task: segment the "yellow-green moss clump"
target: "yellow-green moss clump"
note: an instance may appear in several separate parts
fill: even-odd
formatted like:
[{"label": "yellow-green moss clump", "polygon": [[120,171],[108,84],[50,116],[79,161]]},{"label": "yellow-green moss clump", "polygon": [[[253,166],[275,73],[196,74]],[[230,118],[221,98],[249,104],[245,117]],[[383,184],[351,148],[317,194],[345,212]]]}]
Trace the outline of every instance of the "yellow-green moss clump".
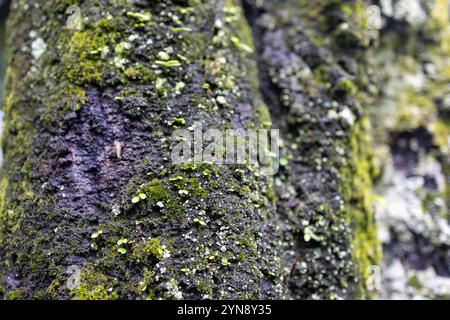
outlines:
[{"label": "yellow-green moss clump", "polygon": [[381,244],[378,238],[378,231],[374,215],[372,185],[372,179],[375,175],[376,169],[372,160],[373,159],[367,119],[364,119],[352,128],[350,138],[350,151],[352,156],[348,164],[341,168],[342,190],[346,205],[344,209],[347,220],[352,229],[351,241],[352,245],[352,254],[360,277],[358,298],[374,298],[376,294],[368,289],[374,290],[374,287],[370,288],[368,281],[373,274],[374,266],[378,266],[381,262],[382,252]]},{"label": "yellow-green moss clump", "polygon": [[115,69],[115,65],[110,62],[113,60],[118,61],[126,55],[126,48],[114,50],[118,46],[117,42],[119,38],[113,17],[103,18],[92,26],[83,30],[64,30],[64,36],[62,36],[62,45],[66,47],[61,60],[62,66],[67,78],[71,83],[79,85],[93,84],[100,83],[104,78],[106,71]]},{"label": "yellow-green moss clump", "polygon": [[81,277],[79,285],[75,288],[71,289],[70,294],[74,300],[110,300],[117,299],[118,295],[114,290],[114,281],[109,278],[101,273],[93,272],[89,269],[83,269],[81,273]]},{"label": "yellow-green moss clump", "polygon": [[[113,1],[98,14],[86,10],[81,30],[69,30],[63,27],[64,4],[42,4],[41,32],[47,48],[38,61],[30,61],[30,56],[11,40],[16,55],[11,65],[31,71],[22,77],[19,93],[9,100],[14,107],[6,108],[8,134],[4,143],[13,147],[7,154],[7,181],[2,183],[0,192],[17,195],[2,208],[2,221],[12,209],[25,220],[16,231],[7,230],[0,240],[9,242],[0,252],[12,252],[0,272],[2,280],[8,273],[27,275],[27,281],[19,281],[21,286],[6,293],[6,297],[41,297],[84,299],[147,298],[180,299],[279,298],[283,297],[330,298],[350,296],[354,277],[347,238],[348,224],[354,227],[354,259],[359,268],[363,287],[367,279],[366,266],[377,261],[369,199],[370,178],[363,171],[368,169],[361,131],[350,132],[338,113],[352,101],[334,101],[354,94],[359,84],[346,74],[337,74],[344,68],[322,56],[315,45],[322,44],[332,57],[336,50],[364,45],[364,37],[350,29],[336,28],[333,17],[326,12],[324,27],[332,32],[309,36],[315,26],[299,25],[302,19],[287,20],[298,15],[298,0],[282,1],[277,11],[289,13],[289,17],[279,17],[277,28],[288,42],[280,46],[277,41],[266,44],[287,57],[297,56],[280,74],[278,64],[272,65],[273,76],[278,81],[273,100],[285,125],[286,146],[297,151],[296,158],[287,153],[282,163],[288,174],[274,180],[245,165],[223,166],[190,164],[175,166],[170,162],[171,134],[177,128],[191,129],[197,120],[205,126],[237,129],[269,127],[271,119],[261,96],[251,34],[243,14],[240,1],[181,1],[161,0],[148,5],[145,10],[133,2]],[[347,157],[335,151],[335,140],[352,135],[351,170],[337,177],[338,163]],[[316,59],[327,70],[320,74],[324,83],[304,82],[297,63]],[[80,287],[65,289],[64,269],[69,261],[79,261],[82,267]],[[346,207],[339,212],[336,200],[341,178]],[[294,49],[300,43],[308,45],[310,57],[302,57],[303,50]],[[17,6],[12,16],[17,17],[32,14]],[[335,1],[338,11],[352,13],[353,7],[341,7]],[[13,36],[20,37],[19,28],[11,28]],[[325,87],[332,77],[336,88]],[[327,48],[331,37],[338,46]],[[294,108],[291,97],[300,101]],[[332,119],[324,110],[334,111]],[[278,32],[269,26],[266,32]],[[86,0],[82,9],[92,4]]]}]

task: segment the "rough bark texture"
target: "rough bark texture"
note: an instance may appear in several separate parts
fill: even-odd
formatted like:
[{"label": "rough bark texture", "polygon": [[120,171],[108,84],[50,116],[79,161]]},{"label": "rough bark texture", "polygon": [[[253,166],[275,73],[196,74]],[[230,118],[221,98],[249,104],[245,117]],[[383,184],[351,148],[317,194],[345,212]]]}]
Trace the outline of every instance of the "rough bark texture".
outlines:
[{"label": "rough bark texture", "polygon": [[[358,91],[365,91],[368,87],[366,54],[369,39],[364,29],[364,2],[314,1],[267,1],[260,5],[256,5],[249,1],[246,5],[249,20],[254,30],[260,70],[262,92],[274,121],[274,127],[280,128],[283,140],[282,159],[286,160],[275,181],[277,196],[277,211],[281,220],[284,243],[284,260],[292,269],[288,278],[289,298],[330,298],[358,296],[369,297],[365,286],[370,265],[376,265],[380,256],[373,214],[369,200],[372,170],[370,148],[366,130],[367,123],[363,114],[367,98]],[[342,24],[346,24],[349,28],[343,31]]]},{"label": "rough bark texture", "polygon": [[450,2],[446,0],[428,1],[396,1],[380,3],[385,24],[381,33],[376,52],[372,59],[377,68],[380,89],[378,106],[373,111],[372,119],[377,160],[382,169],[375,188],[378,199],[376,207],[380,223],[380,231],[384,255],[382,267],[383,283],[381,296],[388,299],[435,298],[448,298],[450,290],[450,258],[449,191],[449,154],[450,60],[450,22],[449,18]]},{"label": "rough bark texture", "polygon": [[[366,59],[370,43],[363,17],[365,1],[211,1],[189,0],[145,1],[80,1],[83,23],[81,30],[68,29],[66,11],[71,1],[16,1],[12,2],[8,33],[10,55],[7,79],[6,121],[3,142],[5,154],[0,194],[0,295],[6,298],[140,299],[207,298],[362,298],[372,296],[366,285],[370,266],[379,263],[380,255],[371,202],[371,180],[374,173],[366,113],[370,103],[370,71]],[[205,127],[240,130],[247,128],[280,128],[283,144],[280,172],[274,177],[259,175],[257,168],[241,165],[172,165],[170,157],[172,131],[179,127],[191,130],[196,120]],[[73,290],[66,287],[69,266],[81,267],[81,285]],[[145,194],[145,199],[132,202],[140,194]]]}]

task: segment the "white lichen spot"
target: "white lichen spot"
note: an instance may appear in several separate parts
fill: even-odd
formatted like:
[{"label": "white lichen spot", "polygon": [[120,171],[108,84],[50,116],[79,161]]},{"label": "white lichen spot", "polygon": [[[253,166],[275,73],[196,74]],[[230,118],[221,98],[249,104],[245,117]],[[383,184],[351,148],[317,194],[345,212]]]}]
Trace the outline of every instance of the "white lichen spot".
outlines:
[{"label": "white lichen spot", "polygon": [[39,37],[33,41],[31,46],[32,52],[32,54],[35,60],[38,60],[46,50],[46,44],[44,40],[40,37]]},{"label": "white lichen spot", "polygon": [[178,300],[183,299],[183,297],[182,293],[179,288],[175,280],[174,279],[170,279],[165,285],[166,288],[170,297],[171,295],[173,298]]},{"label": "white lichen spot", "polygon": [[116,205],[114,205],[111,210],[111,213],[115,216],[116,216],[120,215],[121,211],[120,212],[120,207]]},{"label": "white lichen spot", "polygon": [[110,51],[109,47],[108,46],[104,46],[101,50],[101,56],[102,58],[106,58]]},{"label": "white lichen spot", "polygon": [[338,113],[334,110],[329,110],[327,115],[329,119],[332,119],[333,120],[338,118]]},{"label": "white lichen spot", "polygon": [[215,20],[214,26],[218,29],[222,29],[223,27],[223,22],[221,20],[217,19],[218,20]]},{"label": "white lichen spot", "polygon": [[158,54],[158,57],[160,60],[167,61],[171,58],[170,57],[168,53],[164,51],[160,51]]},{"label": "white lichen spot", "polygon": [[132,42],[138,39],[139,37],[138,35],[134,34],[132,35],[131,35],[128,37],[128,41],[131,42]]},{"label": "white lichen spot", "polygon": [[216,100],[218,104],[222,105],[226,105],[227,103],[227,102],[226,98],[222,96],[218,96],[217,98],[216,96]]},{"label": "white lichen spot", "polygon": [[356,119],[356,117],[352,111],[351,111],[349,107],[344,107],[344,109],[339,113],[340,115],[348,124],[353,125]]},{"label": "white lichen spot", "polygon": [[115,46],[114,50],[117,55],[122,55],[127,52],[131,48],[131,44],[128,42],[122,41],[124,42],[122,42]]},{"label": "white lichen spot", "polygon": [[37,36],[38,35],[36,31],[35,30],[31,30],[29,33],[30,40],[31,39],[35,39]]},{"label": "white lichen spot", "polygon": [[124,66],[128,61],[127,59],[123,58],[115,57],[114,60],[114,65],[119,68]]}]

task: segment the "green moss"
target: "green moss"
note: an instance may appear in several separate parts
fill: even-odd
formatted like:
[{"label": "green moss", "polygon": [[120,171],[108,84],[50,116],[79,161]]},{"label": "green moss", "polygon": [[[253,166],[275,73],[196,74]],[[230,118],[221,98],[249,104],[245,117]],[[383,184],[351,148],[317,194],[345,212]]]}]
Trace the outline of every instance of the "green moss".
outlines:
[{"label": "green moss", "polygon": [[111,295],[106,289],[103,285],[98,285],[90,287],[87,286],[87,284],[83,283],[79,289],[73,291],[75,292],[73,298],[75,300],[110,300],[115,299],[118,297],[115,295]]},{"label": "green moss", "polygon": [[155,239],[151,239],[145,244],[144,251],[148,256],[153,256],[157,259],[160,260],[163,256],[165,251],[158,238],[153,238]]},{"label": "green moss", "polygon": [[426,127],[434,113],[434,104],[431,98],[427,96],[425,96],[423,92],[418,92],[413,88],[402,88],[402,92],[397,95],[395,103],[397,108],[396,112],[395,129],[400,131],[413,130],[422,127]]},{"label": "green moss", "polygon": [[181,117],[175,117],[171,122],[170,120],[168,124],[176,129],[178,129],[184,126],[186,123],[185,119]]},{"label": "green moss", "polygon": [[239,189],[239,193],[243,195],[245,195],[251,192],[251,189],[247,186],[243,186]]},{"label": "green moss", "polygon": [[87,98],[85,90],[82,87],[74,85],[76,86],[70,86],[69,92],[71,100],[70,98],[68,101],[72,101],[73,105],[73,107],[72,111],[77,111],[87,102]]},{"label": "green moss", "polygon": [[378,237],[378,232],[374,215],[372,200],[372,175],[374,171],[372,160],[371,142],[367,131],[368,119],[363,119],[360,123],[356,124],[352,129],[350,136],[350,142],[352,157],[349,165],[341,168],[341,186],[346,205],[344,209],[347,220],[353,231],[352,236],[352,252],[353,258],[357,266],[357,274],[359,274],[359,293],[362,297],[371,298],[375,293],[368,291],[367,283],[371,275],[372,266],[377,266],[381,261],[381,247]]},{"label": "green moss", "polygon": [[201,293],[206,294],[210,296],[212,296],[213,292],[213,286],[211,282],[211,281],[206,280],[202,279],[196,279],[195,283],[195,287],[198,292]]},{"label": "green moss", "polygon": [[114,65],[111,65],[112,53],[119,39],[119,35],[115,26],[112,21],[105,18],[106,19],[102,19],[93,26],[84,30],[74,31],[63,31],[62,42],[65,48],[61,63],[61,67],[67,78],[71,83],[78,85],[95,84],[102,83],[105,73],[114,69]]},{"label": "green moss", "polygon": [[[9,189],[9,180],[4,176],[0,182],[0,245],[6,243],[7,239],[5,239],[1,236],[5,235],[9,232],[19,229],[21,219],[23,215],[23,210],[15,205],[9,203],[9,199],[8,195]],[[12,192],[18,195],[18,199],[23,199],[23,201],[32,200],[33,192],[27,191],[29,186],[24,180],[23,183],[18,186],[13,186]]]},{"label": "green moss", "polygon": [[[134,65],[125,69],[124,72],[125,77],[129,80],[137,81],[141,81],[147,83],[152,83],[156,81],[157,77],[155,74],[154,70],[153,70],[149,67],[142,64],[134,64]],[[127,80],[123,80],[123,82],[127,83]]]},{"label": "green moss", "polygon": [[256,98],[256,102],[259,107],[256,109],[254,123],[255,123],[255,127],[260,128],[270,128],[272,125],[272,121],[270,113],[267,107],[260,97]]},{"label": "green moss", "polygon": [[316,81],[320,84],[325,85],[329,85],[330,82],[329,77],[330,77],[329,72],[330,72],[327,66],[323,65],[320,66],[314,69],[314,73],[313,71]]},{"label": "green moss", "polygon": [[153,283],[156,282],[155,278],[155,274],[153,270],[145,270],[143,275],[143,279],[139,282],[139,291],[140,293],[144,292],[148,293],[147,294],[146,300],[151,300],[154,298],[155,294],[150,288]]},{"label": "green moss", "polygon": [[[138,202],[147,198],[152,202],[165,201],[169,199],[169,191],[163,186],[161,181],[157,180],[154,180],[150,182],[145,184],[142,184],[139,189],[137,195],[134,196],[133,199],[138,198],[139,200]],[[145,197],[142,195],[144,193]]]},{"label": "green moss", "polygon": [[0,220],[6,208],[6,202],[7,198],[6,197],[6,193],[9,183],[7,178],[5,177],[4,176],[1,180],[0,185]]},{"label": "green moss", "polygon": [[57,279],[56,279],[51,282],[51,283],[47,288],[45,294],[51,298],[52,299],[57,299],[60,292],[61,282]]},{"label": "green moss", "polygon": [[180,204],[179,200],[176,198],[172,198],[166,205],[165,203],[166,214],[164,217],[165,220],[174,220],[181,221],[184,217],[185,215],[184,210]]},{"label": "green moss", "polygon": [[338,82],[335,87],[332,88],[333,95],[338,96],[354,95],[357,91],[356,84],[355,86],[354,82],[349,79],[345,79]]},{"label": "green moss", "polygon": [[436,0],[433,6],[430,14],[430,18],[427,22],[427,30],[429,34],[439,38],[436,40],[441,41],[441,45],[444,51],[450,52],[450,32],[448,32],[449,19],[450,19],[448,4],[447,0]]},{"label": "green moss", "polygon": [[446,148],[448,144],[448,142],[450,135],[450,121],[446,120],[438,119],[432,124],[431,129],[431,130],[433,134],[433,141],[438,147],[442,148]]},{"label": "green moss", "polygon": [[408,280],[408,286],[409,286],[415,289],[419,290],[423,288],[423,286],[418,277],[416,276],[418,275],[412,275]]},{"label": "green moss", "polygon": [[[56,277],[40,272],[53,261],[61,261],[82,256],[96,265],[83,268],[80,288],[70,290],[70,296],[75,299],[107,299],[121,297],[151,298],[180,297],[179,286],[188,292],[188,297],[195,297],[192,286],[200,279],[204,279],[203,292],[219,297],[225,282],[219,272],[216,284],[207,268],[207,250],[218,251],[217,245],[219,241],[231,249],[238,230],[258,229],[258,224],[247,224],[246,219],[238,219],[234,213],[239,212],[243,218],[259,214],[264,208],[261,199],[258,211],[246,207],[235,193],[227,189],[230,184],[239,189],[232,169],[205,165],[170,166],[161,156],[149,165],[144,160],[128,187],[120,188],[119,198],[100,204],[101,226],[89,217],[77,219],[71,226],[59,218],[60,211],[54,211],[55,203],[48,203],[36,212],[43,215],[25,228],[28,232],[20,235],[24,239],[18,246],[24,252],[16,266],[29,269],[28,260],[32,260],[30,267],[43,278],[35,285],[44,288]],[[198,9],[183,13],[182,7],[156,3],[149,8],[153,15],[147,19],[145,13],[130,11],[128,2],[119,1],[120,5],[114,6],[103,15],[108,17],[110,12],[114,19],[107,18],[94,22],[98,18],[86,10],[82,30],[66,30],[45,34],[48,47],[53,49],[42,60],[44,67],[35,65],[39,72],[50,72],[51,77],[36,80],[39,101],[50,112],[42,117],[49,126],[40,129],[54,132],[53,124],[64,126],[74,119],[64,120],[65,112],[79,110],[91,95],[85,94],[92,88],[101,92],[108,88],[113,92],[120,90],[122,97],[117,100],[122,115],[152,129],[151,135],[161,138],[161,144],[155,139],[155,151],[165,147],[168,128],[162,118],[175,119],[178,126],[186,125],[191,106],[206,105],[200,118],[208,122],[218,119],[216,113],[205,113],[215,106],[214,97],[225,96],[229,108],[221,110],[220,116],[228,126],[232,106],[239,101],[251,102],[251,95],[247,96],[247,60],[243,59],[252,38],[247,27],[247,36],[231,29],[236,9],[226,11],[225,16],[230,26],[225,28],[226,45],[217,50],[212,48],[210,20],[206,18],[217,12],[218,8],[214,4],[194,2]],[[24,203],[35,208],[41,202],[48,200],[46,188],[31,183],[17,188],[24,190]],[[169,233],[183,225],[193,230],[191,241],[175,236],[174,259],[164,259]],[[87,241],[92,234],[94,225],[105,232],[94,238],[97,248],[87,253],[88,247],[81,246],[78,237],[80,233]],[[242,265],[234,264],[229,269],[244,269],[259,262],[256,254],[241,253]],[[47,296],[65,297],[56,288],[65,286],[62,278],[48,286]],[[163,64],[155,63],[155,52],[172,48],[170,58]],[[251,172],[243,171],[242,178],[251,182],[256,194],[260,181],[255,179]],[[26,131],[19,125],[24,122],[21,113],[13,116],[8,111],[9,120],[18,121],[19,127],[14,126],[15,132]],[[173,88],[182,90],[182,83],[193,83],[183,89],[183,99],[173,99]],[[191,222],[203,210],[201,219],[208,224],[196,229]],[[131,39],[149,39],[148,43],[139,43],[132,49],[125,43]],[[42,234],[47,237],[28,245],[22,244],[42,233],[41,224],[46,231]],[[117,240],[126,236],[130,241],[119,245],[128,251],[123,255],[119,252]],[[134,93],[148,102],[145,107],[135,105]],[[58,241],[66,234],[70,235],[62,253]],[[211,84],[208,92],[195,85],[197,80]],[[194,238],[206,243],[201,251],[195,251]],[[55,89],[48,92],[45,79],[54,79]],[[13,137],[15,144],[34,140],[27,137]],[[170,181],[168,172],[184,178],[180,181]],[[142,184],[148,167],[151,182]],[[117,57],[127,59],[122,65],[113,64]],[[227,254],[224,258],[225,265],[236,258]],[[44,222],[57,225],[59,232],[52,233],[53,228]],[[230,231],[222,232],[221,226],[233,225]],[[221,256],[214,263],[213,268],[221,267]],[[133,206],[129,200],[136,197],[140,200]],[[178,195],[179,190],[186,190],[189,195]],[[180,263],[187,270],[188,275],[179,269]],[[34,292],[34,282],[27,291]],[[33,187],[40,192],[32,196]],[[229,42],[234,35],[239,41]],[[178,68],[179,63],[186,66],[190,68]],[[212,74],[219,69],[224,74]],[[138,285],[143,272],[142,286]],[[30,254],[23,248],[32,248]],[[245,23],[245,19],[239,18],[239,22]],[[150,26],[150,18],[156,23]],[[28,147],[24,155],[30,155]],[[14,109],[20,104],[15,102]]]},{"label": "green moss", "polygon": [[218,172],[218,168],[209,164],[194,165],[193,163],[188,163],[175,167],[173,171],[174,175],[169,180],[173,186],[177,189],[180,195],[189,195],[195,198],[206,198],[209,193],[209,189],[213,189],[213,181],[210,181],[213,176],[217,176]]},{"label": "green moss", "polygon": [[81,279],[80,284],[78,288],[71,289],[70,294],[74,300],[113,300],[118,298],[118,294],[112,290],[114,282],[104,275],[100,273],[93,271],[89,269],[84,269],[81,274]]},{"label": "green moss", "polygon": [[243,15],[242,9],[239,1],[233,0],[226,0],[224,10],[228,18],[227,22],[234,24],[236,31],[240,38],[235,37],[235,40],[231,39],[232,43],[237,46],[249,53],[253,52],[254,45],[251,30],[248,25],[246,20]]},{"label": "green moss", "polygon": [[187,182],[189,186],[188,191],[190,191],[194,197],[199,198],[205,198],[207,195],[207,193],[203,187],[201,187],[200,181],[196,178],[192,178],[187,181]]},{"label": "green moss", "polygon": [[10,290],[8,295],[8,299],[11,300],[22,300],[24,296],[24,293],[22,289],[13,289],[15,290]]}]

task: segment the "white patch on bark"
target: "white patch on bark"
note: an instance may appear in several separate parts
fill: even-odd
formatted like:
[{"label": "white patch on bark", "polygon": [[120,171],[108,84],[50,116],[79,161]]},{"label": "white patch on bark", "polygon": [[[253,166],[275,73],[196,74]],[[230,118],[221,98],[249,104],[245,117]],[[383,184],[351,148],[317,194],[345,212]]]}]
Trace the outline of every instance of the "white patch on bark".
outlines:
[{"label": "white patch on bark", "polygon": [[46,44],[44,40],[40,37],[39,37],[33,41],[31,46],[32,52],[32,54],[35,60],[38,60],[46,50]]}]

